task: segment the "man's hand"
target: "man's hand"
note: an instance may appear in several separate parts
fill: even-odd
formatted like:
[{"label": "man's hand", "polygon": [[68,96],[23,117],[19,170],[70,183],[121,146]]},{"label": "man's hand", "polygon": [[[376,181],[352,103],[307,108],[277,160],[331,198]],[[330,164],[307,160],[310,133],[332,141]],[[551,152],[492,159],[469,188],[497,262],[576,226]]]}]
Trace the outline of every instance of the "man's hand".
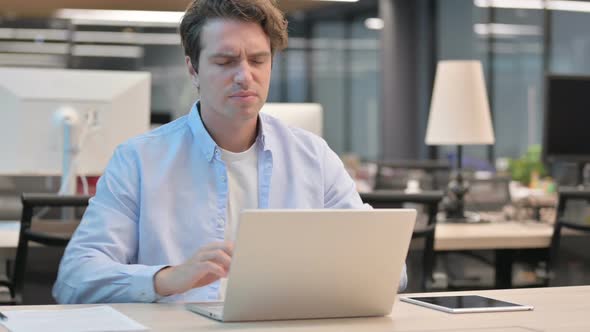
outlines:
[{"label": "man's hand", "polygon": [[227,277],[229,270],[233,249],[233,243],[229,242],[213,242],[203,247],[195,254],[185,262],[179,265],[165,268],[156,273],[154,280],[155,292],[161,296],[167,296],[182,293],[194,288],[205,286],[221,278]]}]

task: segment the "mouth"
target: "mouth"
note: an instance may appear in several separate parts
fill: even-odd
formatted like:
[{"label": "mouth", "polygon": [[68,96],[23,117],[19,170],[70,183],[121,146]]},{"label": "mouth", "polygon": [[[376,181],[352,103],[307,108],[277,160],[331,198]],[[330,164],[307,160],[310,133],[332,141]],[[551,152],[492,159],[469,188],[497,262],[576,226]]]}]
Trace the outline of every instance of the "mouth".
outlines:
[{"label": "mouth", "polygon": [[242,92],[240,92],[233,94],[229,96],[230,99],[235,101],[247,103],[256,101],[258,97],[257,93],[246,91]]},{"label": "mouth", "polygon": [[230,95],[230,97],[235,98],[255,97],[257,96],[257,94],[253,92],[247,91],[242,91],[244,92],[240,92]]}]

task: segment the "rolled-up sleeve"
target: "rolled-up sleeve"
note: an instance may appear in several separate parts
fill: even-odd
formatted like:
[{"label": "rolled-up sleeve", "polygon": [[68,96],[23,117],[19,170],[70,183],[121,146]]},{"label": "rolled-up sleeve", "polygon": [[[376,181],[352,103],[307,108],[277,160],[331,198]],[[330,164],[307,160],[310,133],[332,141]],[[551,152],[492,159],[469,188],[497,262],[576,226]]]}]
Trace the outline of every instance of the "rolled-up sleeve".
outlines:
[{"label": "rolled-up sleeve", "polygon": [[66,249],[60,265],[58,276],[53,289],[53,297],[60,303],[142,302],[154,302],[157,298],[154,288],[153,278],[156,272],[166,266],[149,266],[137,264],[138,238],[138,229],[140,170],[138,159],[130,147],[123,145],[116,150],[103,175],[98,182],[96,195],[92,198],[81,222]]}]

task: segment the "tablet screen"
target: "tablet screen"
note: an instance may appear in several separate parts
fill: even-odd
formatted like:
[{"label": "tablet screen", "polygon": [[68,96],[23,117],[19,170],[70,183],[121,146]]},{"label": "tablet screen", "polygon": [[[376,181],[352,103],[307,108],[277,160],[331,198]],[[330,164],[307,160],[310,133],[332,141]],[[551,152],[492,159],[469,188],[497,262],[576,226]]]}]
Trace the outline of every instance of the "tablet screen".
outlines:
[{"label": "tablet screen", "polygon": [[517,304],[511,303],[480,296],[472,295],[467,296],[453,296],[431,297],[410,297],[411,299],[449,308],[456,309],[477,308],[500,307],[507,307],[520,306]]},{"label": "tablet screen", "polygon": [[439,310],[456,313],[467,312],[505,311],[520,310],[532,310],[533,306],[523,305],[502,301],[486,297],[475,295],[468,295],[464,296],[453,296],[419,297],[402,297],[401,300],[407,302],[424,306]]}]

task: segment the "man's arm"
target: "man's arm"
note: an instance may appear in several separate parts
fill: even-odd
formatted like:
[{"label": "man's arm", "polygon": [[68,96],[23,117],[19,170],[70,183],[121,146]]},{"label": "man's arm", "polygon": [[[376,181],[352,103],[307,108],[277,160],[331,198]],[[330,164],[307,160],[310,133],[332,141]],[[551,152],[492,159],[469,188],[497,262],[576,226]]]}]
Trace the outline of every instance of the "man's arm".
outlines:
[{"label": "man's arm", "polygon": [[[363,203],[356,189],[355,183],[346,170],[341,160],[326,144],[325,148],[324,169],[324,186],[325,190],[324,199],[324,208],[340,208],[363,209],[373,209],[370,205]],[[406,265],[404,264],[401,275],[400,282],[398,288],[399,292],[407,287],[407,280]]]},{"label": "man's arm", "polygon": [[140,182],[139,165],[132,149],[124,146],[117,149],[98,185],[96,197],[92,198],[82,221],[64,253],[57,280],[53,289],[53,295],[59,303],[145,302],[153,302],[159,297],[182,293],[196,287],[202,287],[227,275],[229,268],[233,248],[231,243],[217,242],[206,245],[185,262],[176,266],[159,265],[153,266],[137,264]]},{"label": "man's arm", "polygon": [[369,205],[363,203],[356,189],[356,185],[354,181],[347,172],[340,158],[329,147],[324,141],[324,148],[323,168],[324,180],[324,208],[329,208],[334,209],[338,208],[347,209],[372,209]]},{"label": "man's arm", "polygon": [[135,302],[151,302],[156,300],[153,282],[154,274],[166,266],[150,266],[134,264],[137,260],[139,207],[139,189],[140,181],[138,161],[131,148],[122,145],[115,152],[98,184],[96,196],[92,198],[81,223],[67,247],[61,262],[58,277],[53,289],[53,295],[59,303]]}]

